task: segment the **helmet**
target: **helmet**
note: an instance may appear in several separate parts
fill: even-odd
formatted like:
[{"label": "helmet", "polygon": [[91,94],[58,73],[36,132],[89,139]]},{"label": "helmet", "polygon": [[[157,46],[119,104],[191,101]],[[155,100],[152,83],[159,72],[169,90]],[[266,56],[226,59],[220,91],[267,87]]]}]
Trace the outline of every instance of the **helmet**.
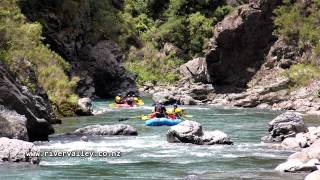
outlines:
[{"label": "helmet", "polygon": [[177,108],[178,106],[178,104],[176,103],[172,105],[175,107],[173,108]]},{"label": "helmet", "polygon": [[120,96],[116,96],[116,100],[119,101],[121,100],[121,97]]},{"label": "helmet", "polygon": [[173,110],[170,109],[169,111],[168,109],[166,113],[169,115],[172,115],[173,114]]},{"label": "helmet", "polygon": [[121,97],[122,95],[123,94],[119,93],[116,95]]},{"label": "helmet", "polygon": [[182,109],[181,108],[177,108],[176,110],[175,108],[175,113],[182,113]]}]

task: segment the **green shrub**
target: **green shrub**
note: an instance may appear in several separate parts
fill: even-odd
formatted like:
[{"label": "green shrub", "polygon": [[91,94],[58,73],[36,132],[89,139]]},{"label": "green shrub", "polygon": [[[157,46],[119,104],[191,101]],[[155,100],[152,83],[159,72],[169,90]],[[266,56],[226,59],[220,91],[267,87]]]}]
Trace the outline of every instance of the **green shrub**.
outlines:
[{"label": "green shrub", "polygon": [[212,36],[212,21],[204,16],[199,12],[192,14],[190,14],[188,18],[189,24],[190,42],[190,51],[194,53],[194,54],[201,55],[202,52],[206,45],[208,41],[208,38]]},{"label": "green shrub", "polygon": [[138,51],[136,50],[131,50],[130,58],[125,65],[126,69],[136,74],[137,74],[137,81],[140,86],[146,82],[152,82],[162,84],[169,84],[179,80],[179,75],[176,70],[176,66],[177,67],[182,64],[183,61],[177,58],[175,54],[171,54],[167,56],[158,57],[158,51],[150,46],[148,46]]},{"label": "green shrub", "polygon": [[37,80],[40,86],[42,86],[47,93],[51,101],[58,106],[65,102],[75,103],[77,97],[74,93],[74,89],[79,79],[77,76],[71,79],[64,72],[69,69],[70,65],[66,62],[59,55],[52,51],[45,45],[42,42],[43,39],[42,34],[42,26],[38,23],[31,23],[27,22],[25,17],[21,13],[16,0],[7,0],[5,1],[0,1],[0,31],[1,37],[0,48],[0,59],[7,64],[10,69],[20,80],[23,84],[29,87],[31,91],[35,89],[36,83],[30,80],[27,69],[30,68],[35,72]]},{"label": "green shrub", "polygon": [[286,40],[296,42],[298,43],[301,49],[305,50],[311,50],[316,53],[317,56],[320,52],[320,30],[319,26],[320,12],[319,14],[320,8],[320,0],[311,1],[309,6],[305,7],[302,1],[292,1],[286,0],[282,6],[278,7],[275,11],[275,17],[274,21],[276,26],[275,35],[282,36],[286,38]]},{"label": "green shrub", "polygon": [[292,65],[289,69],[284,72],[284,75],[288,78],[289,78],[291,88],[296,88],[304,86],[308,84],[311,80],[318,79],[320,78],[320,70],[316,65],[310,64],[295,64],[297,65]]}]

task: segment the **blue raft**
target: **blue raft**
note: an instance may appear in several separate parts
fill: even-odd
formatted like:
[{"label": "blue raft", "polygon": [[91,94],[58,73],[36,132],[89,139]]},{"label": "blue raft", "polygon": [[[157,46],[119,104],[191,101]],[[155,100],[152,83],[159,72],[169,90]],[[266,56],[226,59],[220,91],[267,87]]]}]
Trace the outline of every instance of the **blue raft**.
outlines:
[{"label": "blue raft", "polygon": [[148,126],[173,126],[178,124],[183,121],[179,119],[175,119],[161,118],[152,118],[154,119],[150,119],[145,122],[145,125]]}]

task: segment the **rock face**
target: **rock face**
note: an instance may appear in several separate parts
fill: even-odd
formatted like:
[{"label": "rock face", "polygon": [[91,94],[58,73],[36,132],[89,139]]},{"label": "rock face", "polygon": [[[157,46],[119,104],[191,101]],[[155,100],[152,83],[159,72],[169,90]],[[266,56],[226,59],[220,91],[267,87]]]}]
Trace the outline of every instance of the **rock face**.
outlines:
[{"label": "rock face", "polygon": [[306,132],[308,131],[306,127],[302,117],[296,113],[291,112],[287,112],[285,113],[280,115],[268,123],[269,128],[268,126],[269,135],[265,136],[261,140],[265,142],[280,142],[289,137],[295,137],[298,133],[302,132]]},{"label": "rock face", "polygon": [[137,130],[131,126],[130,125],[122,124],[118,124],[114,125],[93,125],[78,129],[74,131],[74,134],[79,135],[108,135],[106,136],[113,135],[138,135]]},{"label": "rock face", "polygon": [[202,131],[202,127],[200,123],[193,121],[183,121],[183,122],[171,127],[167,134],[167,141],[171,143],[190,143],[200,145],[204,145],[225,144],[233,144],[233,143],[230,139],[224,132],[218,131],[208,132],[204,132]]},{"label": "rock face", "polygon": [[185,78],[193,80],[195,82],[209,83],[210,81],[210,77],[207,70],[207,66],[205,58],[196,58],[180,66],[180,72],[184,77]]},{"label": "rock face", "polygon": [[1,161],[14,162],[29,162],[33,164],[39,164],[41,158],[37,157],[29,157],[28,154],[33,154],[39,152],[39,151],[33,143],[27,142],[20,140],[6,138],[2,137],[1,139],[0,137],[0,159]]},{"label": "rock face", "polygon": [[79,114],[91,116],[89,115],[93,115],[92,110],[93,112],[92,106],[92,102],[90,98],[81,98],[78,100],[78,104],[81,109],[81,112],[77,113]]},{"label": "rock face", "polygon": [[272,34],[274,27],[272,19],[272,13],[274,9],[281,1],[266,0],[268,1],[258,1],[240,6],[229,15],[222,21],[217,24],[214,29],[214,36],[209,43],[209,49],[206,55],[206,61],[208,66],[208,70],[212,82],[217,85],[230,85],[238,87],[245,87],[247,83],[262,65],[264,61],[264,55],[268,53],[269,49],[276,39]]},{"label": "rock face", "polygon": [[[5,129],[1,129],[1,133],[7,135],[11,138],[20,138],[26,140],[25,134],[25,130],[23,126],[26,126],[29,141],[44,140],[48,140],[48,135],[54,132],[51,123],[58,122],[50,108],[48,110],[49,103],[48,105],[42,97],[34,95],[29,92],[27,88],[23,87],[17,82],[14,79],[9,73],[4,66],[0,60],[0,105],[3,105],[6,109],[1,108],[2,116],[2,121],[1,123],[2,127],[6,127]],[[24,119],[22,116],[26,117],[25,125],[24,124]],[[10,128],[12,124],[14,127]],[[17,118],[13,117],[16,116]]]},{"label": "rock face", "polygon": [[[72,67],[70,74],[79,76],[80,80],[77,90],[81,97],[89,97],[98,96],[103,98],[112,96],[125,90],[130,91],[136,91],[135,80],[135,76],[127,72],[122,65],[124,54],[115,42],[108,40],[108,37],[104,37],[103,33],[99,31],[93,33],[95,26],[92,17],[95,11],[90,0],[82,0],[78,2],[48,0],[46,1],[37,0],[33,1],[20,1],[22,11],[30,21],[36,21],[41,22],[44,28],[44,35],[46,38],[46,43],[50,44],[51,48],[61,55],[65,59],[71,63]],[[112,1],[112,5],[120,9],[122,6],[120,1]]]}]

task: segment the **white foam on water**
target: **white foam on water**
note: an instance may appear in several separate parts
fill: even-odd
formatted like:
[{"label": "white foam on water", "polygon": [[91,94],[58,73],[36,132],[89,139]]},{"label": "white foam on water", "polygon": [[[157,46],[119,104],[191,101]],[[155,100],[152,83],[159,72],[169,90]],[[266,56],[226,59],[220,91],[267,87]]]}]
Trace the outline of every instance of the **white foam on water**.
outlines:
[{"label": "white foam on water", "polygon": [[73,151],[85,150],[86,151],[109,151],[107,152],[115,151],[126,152],[130,152],[134,150],[133,148],[124,147],[117,145],[119,146],[110,146],[112,145],[116,145],[116,142],[112,143],[101,141],[103,142],[90,142],[76,141],[74,142],[64,143],[58,142],[51,144],[38,146],[39,149],[42,150],[49,150],[47,149],[54,150]]},{"label": "white foam on water", "polygon": [[141,161],[134,161],[130,160],[118,159],[114,160],[108,159],[106,160],[102,159],[99,161],[104,161],[108,163],[109,164],[127,164],[138,163]]},{"label": "white foam on water", "polygon": [[80,163],[79,161],[76,161],[72,160],[74,161],[69,160],[63,161],[62,160],[58,161],[45,161],[41,160],[39,165],[42,166],[69,166],[76,165]]},{"label": "white foam on water", "polygon": [[240,155],[230,154],[223,154],[222,157],[227,158],[233,158],[242,157]]},{"label": "white foam on water", "polygon": [[214,155],[212,153],[200,152],[190,152],[191,157],[192,156],[201,157],[209,157]]},{"label": "white foam on water", "polygon": [[93,110],[93,114],[96,115],[103,114],[107,112],[112,112],[113,110],[109,108],[98,108]]},{"label": "white foam on water", "polygon": [[148,153],[144,153],[137,156],[145,158],[153,157],[155,158],[166,157],[175,157],[178,155],[174,154],[162,154]]}]

